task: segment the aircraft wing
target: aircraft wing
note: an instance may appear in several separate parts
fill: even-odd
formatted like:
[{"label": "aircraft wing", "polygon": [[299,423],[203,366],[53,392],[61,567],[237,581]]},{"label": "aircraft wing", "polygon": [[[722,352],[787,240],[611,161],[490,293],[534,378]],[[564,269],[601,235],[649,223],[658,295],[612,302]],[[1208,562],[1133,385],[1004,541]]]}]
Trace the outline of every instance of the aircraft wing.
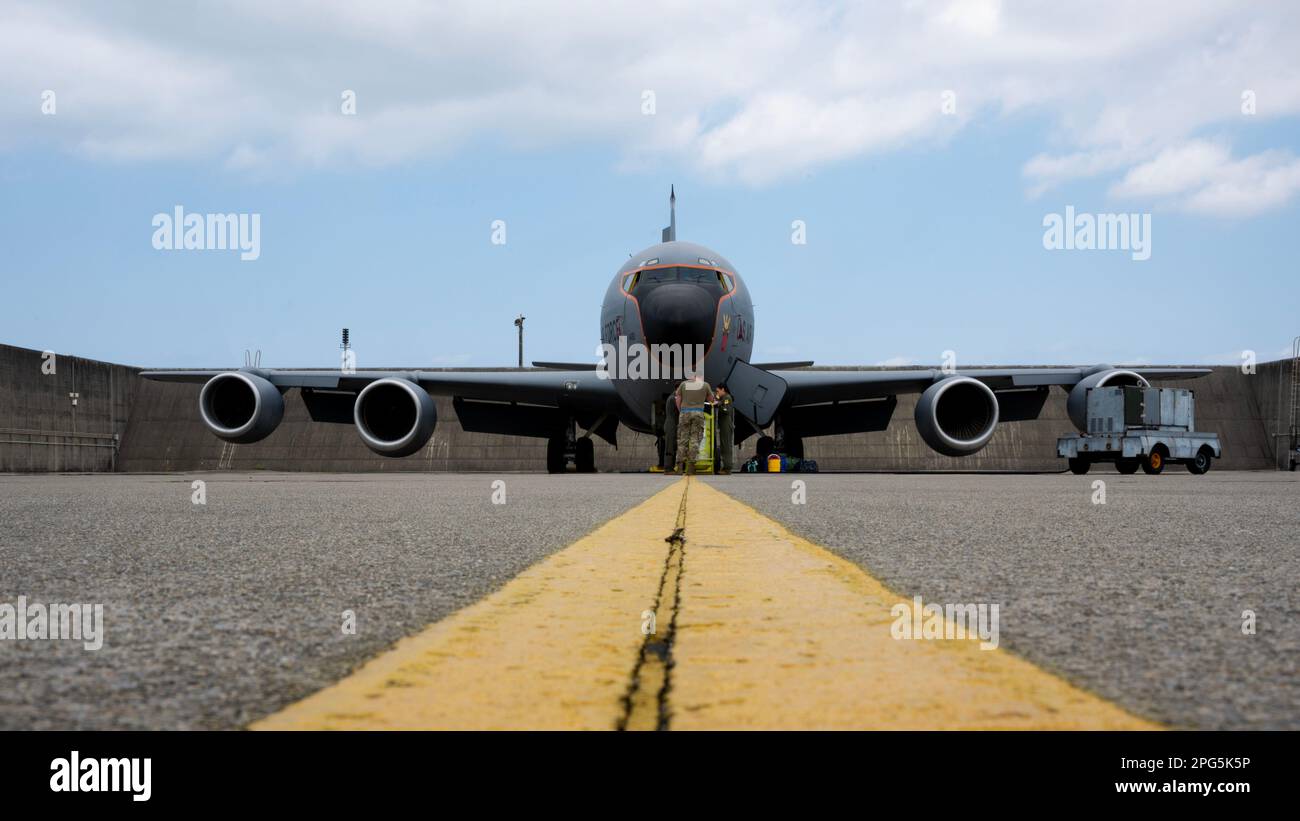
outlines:
[{"label": "aircraft wing", "polygon": [[[984,368],[958,369],[951,375],[937,369],[901,369],[822,371],[794,370],[771,371],[785,381],[787,386],[784,404],[790,406],[889,397],[897,394],[922,392],[936,381],[950,375],[968,376],[982,381],[995,391],[1052,386],[1071,387],[1097,369],[1092,367],[1065,368]],[[1208,368],[1139,367],[1125,368],[1120,366],[1122,370],[1131,370],[1150,380],[1198,378],[1212,372]]]},{"label": "aircraft wing", "polygon": [[285,370],[258,368],[183,370],[145,370],[140,375],[146,379],[169,382],[204,383],[218,374],[241,370],[263,377],[279,388],[301,388],[326,391],[357,392],[376,379],[392,377],[408,379],[420,385],[431,395],[490,401],[515,402],[549,406],[578,405],[587,408],[617,408],[618,398],[610,380],[599,378],[593,370],[560,370],[524,371],[513,369],[471,371],[367,370],[345,373],[339,370]]}]

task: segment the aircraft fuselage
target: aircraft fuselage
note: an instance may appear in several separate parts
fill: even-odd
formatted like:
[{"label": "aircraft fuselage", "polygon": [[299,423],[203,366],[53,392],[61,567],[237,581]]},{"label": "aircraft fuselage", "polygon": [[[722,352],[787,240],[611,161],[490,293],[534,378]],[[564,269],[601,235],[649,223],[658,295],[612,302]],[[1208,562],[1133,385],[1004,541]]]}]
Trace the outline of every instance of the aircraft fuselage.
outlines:
[{"label": "aircraft fuselage", "polygon": [[[602,304],[600,340],[606,355],[606,369],[628,413],[621,421],[641,432],[653,432],[657,404],[673,391],[681,378],[680,364],[694,364],[702,352],[704,380],[715,387],[725,380],[735,360],[749,361],[753,347],[754,319],[750,293],[733,265],[709,248],[689,242],[672,241],[655,244],[633,255],[612,279]],[[631,359],[637,356],[649,357],[639,364]]]}]

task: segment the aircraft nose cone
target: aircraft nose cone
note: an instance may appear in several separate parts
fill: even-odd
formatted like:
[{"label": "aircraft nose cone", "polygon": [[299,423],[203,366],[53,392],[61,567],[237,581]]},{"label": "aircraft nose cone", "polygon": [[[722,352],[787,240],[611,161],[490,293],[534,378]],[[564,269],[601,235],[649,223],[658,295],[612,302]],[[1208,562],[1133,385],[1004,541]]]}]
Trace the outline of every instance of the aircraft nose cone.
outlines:
[{"label": "aircraft nose cone", "polygon": [[714,329],[716,306],[716,296],[698,285],[678,282],[661,284],[640,299],[640,312],[646,340],[649,344],[659,344],[702,345],[707,351]]}]

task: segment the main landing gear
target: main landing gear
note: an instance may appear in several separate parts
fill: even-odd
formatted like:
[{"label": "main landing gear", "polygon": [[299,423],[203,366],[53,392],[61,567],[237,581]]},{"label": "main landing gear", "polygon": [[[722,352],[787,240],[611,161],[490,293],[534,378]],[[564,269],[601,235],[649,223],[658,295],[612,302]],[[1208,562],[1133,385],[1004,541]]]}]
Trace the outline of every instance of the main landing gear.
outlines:
[{"label": "main landing gear", "polygon": [[548,438],[546,457],[547,472],[553,474],[566,473],[569,461],[573,461],[577,473],[595,473],[594,443],[590,437],[590,431],[581,437],[577,433],[577,425],[575,419],[569,418],[565,433]]},{"label": "main landing gear", "polygon": [[773,452],[803,460],[805,454],[803,438],[785,429],[779,416],[774,422],[773,431],[774,435],[760,435],[756,443],[756,452],[761,461],[765,462],[768,456]]}]

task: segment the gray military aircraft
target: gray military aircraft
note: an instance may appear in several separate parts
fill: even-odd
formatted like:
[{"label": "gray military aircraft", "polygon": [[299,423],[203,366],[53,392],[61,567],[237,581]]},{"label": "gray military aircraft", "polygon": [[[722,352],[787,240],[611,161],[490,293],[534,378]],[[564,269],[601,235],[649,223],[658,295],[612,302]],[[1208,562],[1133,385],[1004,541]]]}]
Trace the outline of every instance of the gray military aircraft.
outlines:
[{"label": "gray military aircraft", "polygon": [[921,393],[913,415],[921,438],[935,451],[952,457],[973,454],[988,444],[998,424],[1037,418],[1053,385],[1067,389],[1067,410],[1075,426],[1084,431],[1087,389],[1107,385],[1146,385],[1152,379],[1201,377],[1210,369],[1089,367],[1001,369],[877,369],[861,371],[811,371],[812,362],[750,363],[756,323],[749,291],[734,265],[708,247],[676,239],[675,194],[670,193],[670,221],[659,242],[631,256],[610,281],[601,310],[602,361],[591,363],[534,362],[535,370],[432,371],[288,370],[249,367],[233,370],[150,370],[141,374],[151,380],[202,383],[198,407],[203,422],[219,439],[250,444],[271,435],[283,417],[286,391],[297,387],[313,421],[354,424],[363,443],[377,454],[398,458],[416,453],[428,443],[437,422],[433,395],[449,397],[464,430],[547,438],[547,471],[560,474],[572,462],[578,472],[595,472],[593,434],[616,446],[618,425],[657,436],[662,457],[665,401],[685,372],[700,365],[709,384],[728,383],[737,410],[736,444],[759,433],[756,450],[763,457],[774,450],[800,457],[808,437],[885,430],[901,393]]}]

